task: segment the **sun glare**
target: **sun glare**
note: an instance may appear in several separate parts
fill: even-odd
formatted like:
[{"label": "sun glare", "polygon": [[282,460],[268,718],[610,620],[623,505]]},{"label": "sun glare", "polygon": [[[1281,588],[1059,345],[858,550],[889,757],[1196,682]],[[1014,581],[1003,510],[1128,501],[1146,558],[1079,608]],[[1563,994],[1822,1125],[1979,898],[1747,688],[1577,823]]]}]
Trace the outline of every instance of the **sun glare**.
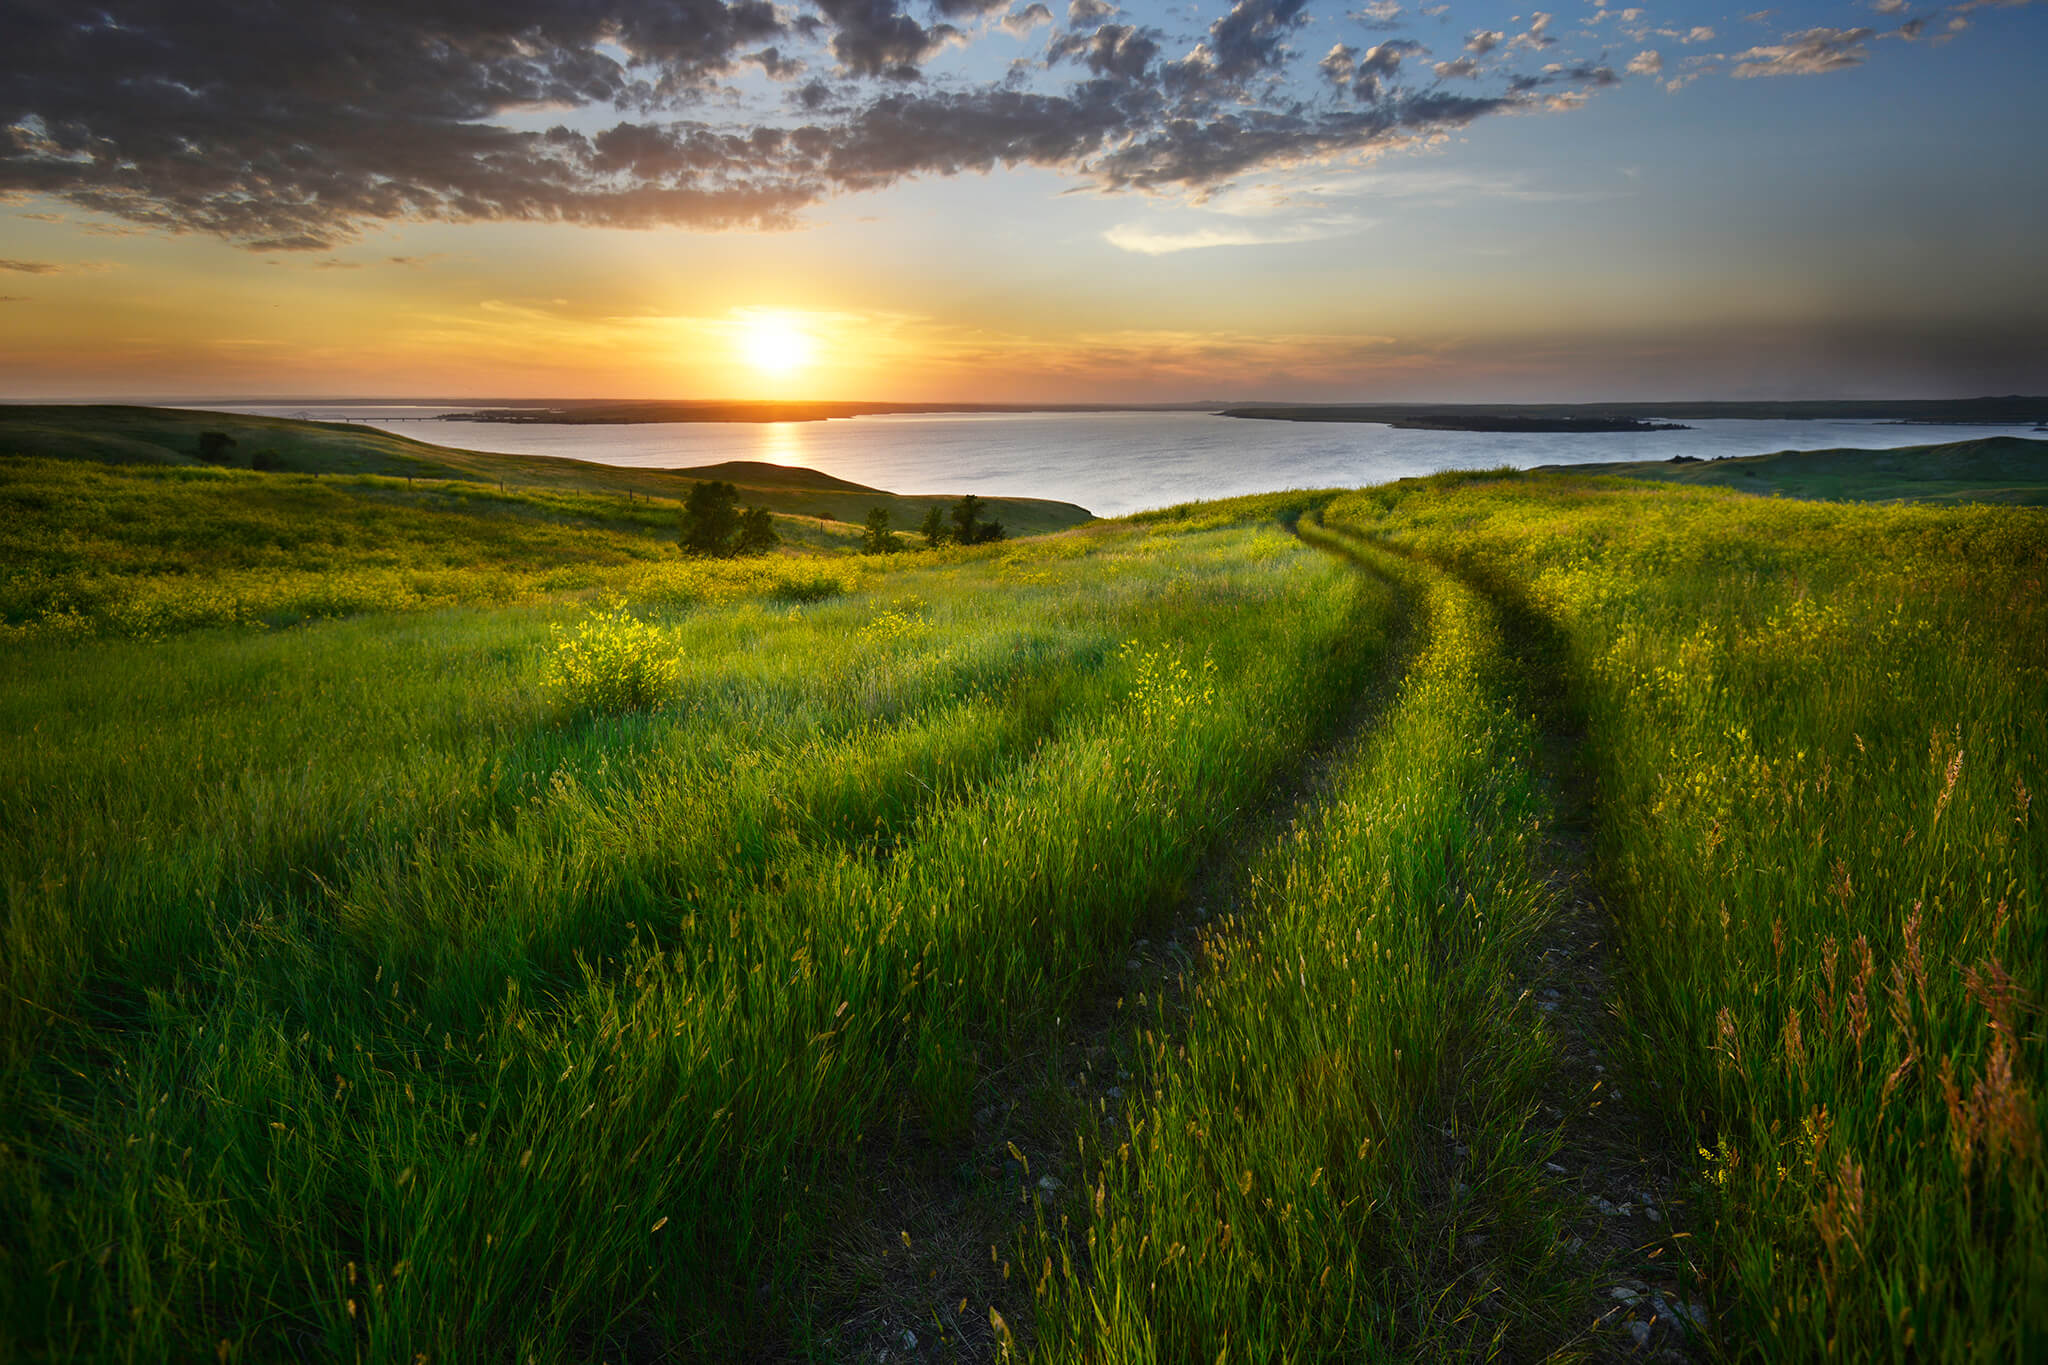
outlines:
[{"label": "sun glare", "polygon": [[756,370],[771,376],[786,376],[805,366],[810,359],[813,347],[809,336],[785,316],[774,314],[757,314],[747,318],[740,336],[740,349],[746,361]]}]

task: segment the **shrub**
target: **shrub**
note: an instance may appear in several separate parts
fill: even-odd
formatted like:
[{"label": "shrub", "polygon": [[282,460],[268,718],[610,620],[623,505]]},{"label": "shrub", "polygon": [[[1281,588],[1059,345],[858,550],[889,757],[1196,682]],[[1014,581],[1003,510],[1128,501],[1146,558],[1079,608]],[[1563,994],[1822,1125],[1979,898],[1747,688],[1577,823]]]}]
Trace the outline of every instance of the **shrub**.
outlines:
[{"label": "shrub", "polygon": [[612,714],[655,708],[671,697],[680,667],[674,645],[663,630],[631,615],[622,599],[613,598],[570,631],[554,626],[555,651],[548,673],[549,688],[559,701],[572,708]]},{"label": "shrub", "polygon": [[900,542],[890,527],[890,514],[886,508],[878,506],[870,509],[867,515],[863,537],[863,553],[870,554],[892,553],[900,549]]}]

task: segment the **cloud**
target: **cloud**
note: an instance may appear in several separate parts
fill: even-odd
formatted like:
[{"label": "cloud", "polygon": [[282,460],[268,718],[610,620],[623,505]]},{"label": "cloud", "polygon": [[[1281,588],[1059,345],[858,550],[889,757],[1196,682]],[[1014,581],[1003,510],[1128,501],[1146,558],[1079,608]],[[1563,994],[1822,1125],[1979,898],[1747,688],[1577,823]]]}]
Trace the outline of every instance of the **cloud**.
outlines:
[{"label": "cloud", "polygon": [[0,259],[0,271],[5,271],[38,275],[61,273],[65,269],[63,265],[51,262],[8,259]]},{"label": "cloud", "polygon": [[1476,30],[1469,34],[1465,46],[1468,51],[1479,56],[1483,56],[1491,52],[1505,40],[1505,33],[1498,30]]},{"label": "cloud", "polygon": [[1632,75],[1654,76],[1662,72],[1663,66],[1661,54],[1654,50],[1646,50],[1639,53],[1627,64],[1626,71]]},{"label": "cloud", "polygon": [[[1026,164],[1050,168],[1095,188],[1210,193],[1236,176],[1321,159],[1370,155],[1501,113],[1542,108],[1532,92],[1504,81],[1463,95],[1393,90],[1395,73],[1422,45],[1398,38],[1344,57],[1357,107],[1318,110],[1299,87],[1319,63],[1289,46],[1309,20],[1305,0],[1235,0],[1187,56],[1162,61],[1163,33],[1105,20],[1117,10],[1103,0],[1069,0],[1070,27],[1049,44],[1063,70],[1028,62],[991,81],[926,78],[924,66],[940,49],[970,37],[945,19],[1001,13],[992,0],[847,0],[460,0],[284,5],[271,0],[101,0],[76,6],[51,0],[10,10],[8,43],[0,46],[0,196],[42,195],[119,221],[83,230],[211,233],[263,252],[326,256],[376,223],[491,220],[712,229],[789,227],[820,200],[905,179]],[[1013,4],[982,29],[1031,30],[1054,21],[1050,2]],[[740,78],[757,70],[789,84],[773,95]],[[1396,0],[1377,0],[1365,14],[1397,16]],[[1447,73],[1481,79],[1477,61]],[[1555,84],[1600,81],[1562,71]]]},{"label": "cloud", "polygon": [[1680,40],[1687,45],[1712,41],[1717,37],[1716,32],[1713,28],[1706,26],[1696,26],[1689,30]]},{"label": "cloud", "polygon": [[1391,80],[1398,72],[1404,57],[1424,50],[1420,42],[1404,39],[1392,39],[1366,50],[1363,54],[1341,43],[1334,46],[1319,64],[1325,78],[1334,84],[1348,87],[1359,100],[1370,102],[1381,99],[1385,81]]},{"label": "cloud", "polygon": [[1053,21],[1050,9],[1044,4],[1035,1],[1020,9],[1013,9],[1001,20],[1001,27],[1013,35],[1022,36],[1042,25],[1050,25]]},{"label": "cloud", "polygon": [[1753,47],[1738,55],[1732,75],[1740,79],[1774,76],[1817,74],[1850,68],[1861,64],[1869,55],[1865,43],[1875,35],[1870,28],[1843,29],[1815,28],[1787,35],[1781,44]]},{"label": "cloud", "polygon": [[1124,251],[1155,256],[1208,248],[1295,244],[1341,236],[1371,227],[1370,219],[1328,218],[1281,225],[1232,224],[1175,231],[1161,230],[1137,224],[1120,224],[1103,233],[1106,241]]},{"label": "cloud", "polygon": [[1509,45],[1511,49],[1538,50],[1556,45],[1558,40],[1548,34],[1554,16],[1548,12],[1534,11],[1529,29],[1513,38]]},{"label": "cloud", "polygon": [[1371,29],[1384,30],[1395,28],[1402,15],[1404,7],[1396,0],[1374,0],[1349,17]]},{"label": "cloud", "polygon": [[895,80],[914,80],[922,63],[937,52],[956,31],[943,24],[929,30],[898,10],[894,0],[810,0],[836,27],[830,48],[846,72],[856,76],[877,76]]},{"label": "cloud", "polygon": [[1231,9],[1211,26],[1207,46],[1213,55],[1215,74],[1225,80],[1240,80],[1277,67],[1285,56],[1284,38],[1307,21],[1306,0],[1236,0]]},{"label": "cloud", "polygon": [[1467,79],[1476,79],[1481,73],[1482,67],[1474,57],[1467,56],[1435,64],[1434,71],[1439,78],[1448,79],[1460,78]]},{"label": "cloud", "polygon": [[1870,7],[1877,13],[1889,15],[1903,12],[1907,7],[1907,0],[1870,0]]},{"label": "cloud", "polygon": [[1047,62],[1054,62],[1076,55],[1093,74],[1135,81],[1140,78],[1159,51],[1159,45],[1152,36],[1131,26],[1106,24],[1091,34],[1066,33],[1059,36],[1047,48]]}]

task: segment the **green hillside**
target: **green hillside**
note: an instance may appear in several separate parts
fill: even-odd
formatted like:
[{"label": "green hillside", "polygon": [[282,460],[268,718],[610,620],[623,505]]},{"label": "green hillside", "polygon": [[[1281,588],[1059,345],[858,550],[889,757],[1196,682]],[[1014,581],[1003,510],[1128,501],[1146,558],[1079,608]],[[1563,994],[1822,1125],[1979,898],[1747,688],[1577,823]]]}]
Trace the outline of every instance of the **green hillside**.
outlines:
[{"label": "green hillside", "polygon": [[1993,502],[2048,506],[2048,441],[1996,436],[1958,442],[1875,450],[1838,448],[1713,459],[1584,464],[1546,467],[1557,472],[1612,475],[1727,488],[1759,494],[1842,501]]},{"label": "green hillside", "polygon": [[[684,470],[625,467],[554,457],[485,453],[431,444],[360,425],[148,407],[71,405],[0,405],[0,454],[130,464],[205,465],[199,450],[203,433],[222,432],[234,442],[225,451],[227,465],[270,472],[466,480],[514,489],[644,496],[680,500],[699,479],[725,479],[741,487],[743,500],[783,514],[859,524],[872,506],[886,506],[896,527],[914,528],[932,505],[948,506],[959,493],[899,494],[872,489],[812,470],[742,461]],[[989,514],[1015,536],[1065,529],[1090,519],[1086,508],[1037,498],[989,498]]]}]

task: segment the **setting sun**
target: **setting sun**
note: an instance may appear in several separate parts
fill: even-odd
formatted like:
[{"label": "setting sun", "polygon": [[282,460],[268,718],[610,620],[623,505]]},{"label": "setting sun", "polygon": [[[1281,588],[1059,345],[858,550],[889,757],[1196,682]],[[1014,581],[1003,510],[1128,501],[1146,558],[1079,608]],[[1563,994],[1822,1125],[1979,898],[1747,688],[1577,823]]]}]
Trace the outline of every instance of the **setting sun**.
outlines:
[{"label": "setting sun", "polygon": [[755,314],[745,320],[740,336],[740,349],[747,363],[764,374],[775,376],[787,375],[804,367],[810,360],[813,348],[811,338],[788,318],[778,314]]}]

